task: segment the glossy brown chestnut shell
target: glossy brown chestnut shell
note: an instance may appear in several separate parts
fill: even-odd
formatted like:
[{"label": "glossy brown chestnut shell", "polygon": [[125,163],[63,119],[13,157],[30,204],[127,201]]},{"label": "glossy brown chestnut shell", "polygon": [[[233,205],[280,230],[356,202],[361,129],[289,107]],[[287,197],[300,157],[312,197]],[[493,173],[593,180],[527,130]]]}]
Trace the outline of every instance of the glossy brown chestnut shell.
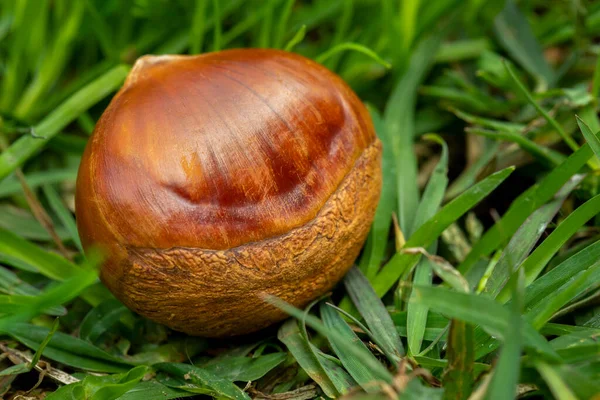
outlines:
[{"label": "glossy brown chestnut shell", "polygon": [[100,246],[108,257],[101,270],[101,280],[129,308],[151,319],[188,334],[217,337],[253,332],[285,318],[284,313],[263,301],[263,294],[275,295],[299,308],[333,288],[356,259],[373,219],[381,187],[380,144],[365,106],[340,78],[319,64],[295,54],[274,50],[243,49],[222,51],[198,56],[145,56],[138,60],[125,83],[101,117],[83,155],[77,180],[76,207],[78,230],[85,247]]}]

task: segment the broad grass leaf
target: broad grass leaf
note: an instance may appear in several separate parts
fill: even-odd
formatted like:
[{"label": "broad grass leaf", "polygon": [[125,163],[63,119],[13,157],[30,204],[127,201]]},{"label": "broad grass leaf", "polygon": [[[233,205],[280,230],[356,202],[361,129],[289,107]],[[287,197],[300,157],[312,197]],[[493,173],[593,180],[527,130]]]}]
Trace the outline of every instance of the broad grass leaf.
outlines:
[{"label": "broad grass leaf", "polygon": [[[378,376],[375,371],[369,370],[361,360],[348,353],[339,347],[335,341],[330,340],[330,345],[342,363],[346,370],[363,389],[368,392],[373,392],[375,388],[373,382],[385,380],[388,376]],[[378,362],[361,340],[353,331],[338,313],[338,312],[324,303],[321,303],[320,308],[321,317],[326,327],[330,330],[336,331],[356,347],[358,351],[364,353],[364,357],[372,357],[374,362]]]},{"label": "broad grass leaf", "polygon": [[160,363],[153,366],[156,370],[164,372],[177,378],[173,380],[163,380],[162,383],[168,386],[187,391],[191,393],[206,394],[221,398],[241,400],[248,400],[251,398],[244,391],[230,381],[217,376],[206,370],[191,365],[179,363]]},{"label": "broad grass leaf", "polygon": [[285,344],[288,349],[303,370],[319,385],[326,395],[333,398],[340,395],[330,376],[321,364],[313,351],[310,347],[310,343],[302,336],[298,327],[298,322],[294,320],[287,320],[280,328],[278,332],[278,339]]},{"label": "broad grass leaf", "polygon": [[18,260],[17,265],[12,265],[18,268],[21,262],[27,265],[35,268],[37,272],[52,279],[62,281],[74,275],[81,270],[78,266],[68,261],[64,258],[54,253],[48,252],[4,229],[0,228],[0,255]]},{"label": "broad grass leaf", "polygon": [[176,399],[194,396],[196,394],[168,387],[155,380],[151,380],[149,381],[143,381],[136,384],[135,386],[119,397],[119,400],[165,400]]},{"label": "broad grass leaf", "polygon": [[[128,362],[123,359],[116,357],[93,345],[85,341],[60,332],[56,332],[51,339],[44,351],[43,356],[69,366],[86,370],[99,372],[116,373],[127,371],[129,368]],[[5,333],[28,347],[37,350],[48,335],[49,329],[29,324],[19,323],[5,329]]]},{"label": "broad grass leaf", "polygon": [[103,302],[89,311],[82,321],[79,327],[79,336],[82,340],[86,340],[93,343],[104,333],[118,323],[121,317],[125,314],[129,313],[128,309],[116,299],[110,299]]},{"label": "broad grass leaf", "polygon": [[45,399],[54,400],[59,400],[71,398],[76,399],[103,400],[113,400],[120,399],[122,395],[135,388],[149,370],[147,366],[138,366],[125,373],[102,376],[89,375],[80,382],[74,383],[63,387],[51,394]]},{"label": "broad grass leaf", "polygon": [[359,312],[364,319],[376,342],[393,363],[397,363],[404,354],[404,349],[401,341],[387,310],[377,294],[374,291],[370,283],[358,268],[352,267],[344,279],[344,285],[349,296]]},{"label": "broad grass leaf", "polygon": [[217,362],[213,362],[203,367],[206,370],[221,378],[236,382],[248,382],[258,380],[283,362],[286,357],[286,353],[279,352],[258,356],[260,357],[225,357]]}]

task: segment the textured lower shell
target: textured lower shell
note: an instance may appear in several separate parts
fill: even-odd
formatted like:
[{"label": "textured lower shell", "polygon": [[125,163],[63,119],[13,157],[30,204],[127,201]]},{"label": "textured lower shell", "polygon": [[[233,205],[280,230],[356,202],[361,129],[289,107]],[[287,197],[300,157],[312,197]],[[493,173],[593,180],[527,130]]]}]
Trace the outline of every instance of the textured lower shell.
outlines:
[{"label": "textured lower shell", "polygon": [[298,307],[302,307],[312,300],[326,293],[342,278],[356,258],[366,237],[377,206],[381,186],[380,143],[377,139],[365,150],[314,219],[284,235],[246,244],[227,250],[211,250],[192,248],[150,249],[128,247],[124,249],[106,265],[101,276],[103,281],[128,307],[153,320],[189,334],[210,337],[232,336],[254,332],[285,318],[285,314],[263,300],[264,293],[274,295]]}]

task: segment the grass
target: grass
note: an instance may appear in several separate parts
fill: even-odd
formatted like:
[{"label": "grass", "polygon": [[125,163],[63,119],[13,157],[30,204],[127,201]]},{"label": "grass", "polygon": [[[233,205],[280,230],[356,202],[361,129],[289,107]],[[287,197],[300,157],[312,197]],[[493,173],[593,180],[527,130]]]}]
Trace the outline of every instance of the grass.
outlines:
[{"label": "grass", "polygon": [[[510,399],[518,397],[569,399],[597,399],[600,392],[600,179],[599,96],[600,88],[600,5],[592,1],[515,1],[269,0],[124,1],[4,0],[0,2],[0,354],[0,397],[62,399],[171,399],[198,396],[235,399],[259,398],[276,399],[347,398]],[[264,299],[286,310],[293,318],[268,330],[233,340],[208,340],[181,335],[135,315],[116,300],[97,280],[98,257],[82,253],[73,213],[74,182],[79,159],[94,124],[126,76],[136,58],[146,53],[199,53],[233,47],[272,47],[291,50],[315,59],[340,74],[368,105],[383,146],[384,188],[369,237],[355,266],[329,298],[319,299],[303,312],[273,298]]]}]

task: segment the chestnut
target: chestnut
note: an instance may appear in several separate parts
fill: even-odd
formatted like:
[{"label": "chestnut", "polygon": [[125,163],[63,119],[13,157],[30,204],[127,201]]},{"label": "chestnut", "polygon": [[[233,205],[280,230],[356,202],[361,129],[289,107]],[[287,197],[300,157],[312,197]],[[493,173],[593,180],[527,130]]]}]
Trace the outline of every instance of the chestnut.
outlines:
[{"label": "chestnut", "polygon": [[255,49],[235,49],[194,56],[144,56],[136,62],[124,84],[100,118],[83,154],[77,179],[76,202],[77,225],[84,247],[97,246],[107,255],[100,272],[101,280],[125,305],[145,317],[185,333],[209,337],[223,337],[253,332],[285,318],[285,313],[264,301],[263,294],[272,294],[300,308],[326,292],[340,280],[354,262],[369,231],[381,190],[381,146],[365,106],[342,79],[322,66],[299,55],[277,50]]}]

